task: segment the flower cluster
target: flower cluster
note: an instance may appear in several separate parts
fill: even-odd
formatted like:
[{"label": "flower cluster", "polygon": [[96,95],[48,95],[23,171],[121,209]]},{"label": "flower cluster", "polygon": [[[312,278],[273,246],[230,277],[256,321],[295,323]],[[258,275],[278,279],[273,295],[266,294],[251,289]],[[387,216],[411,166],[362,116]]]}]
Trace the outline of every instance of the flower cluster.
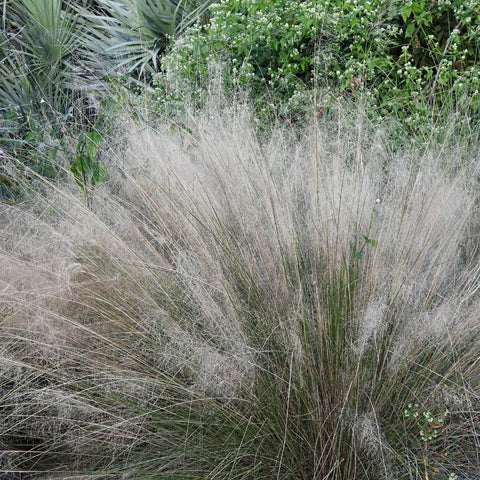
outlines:
[{"label": "flower cluster", "polygon": [[349,0],[342,2],[323,0],[253,0],[249,2],[238,0],[223,0],[211,6],[209,24],[202,26],[193,26],[174,43],[169,53],[162,61],[164,69],[162,76],[167,89],[182,91],[200,92],[217,72],[221,71],[223,86],[229,88],[245,88],[252,94],[260,117],[295,119],[299,117],[311,103],[313,89],[320,88],[332,93],[334,98],[356,98],[360,90],[378,104],[380,114],[394,114],[411,127],[421,124],[431,129],[429,122],[436,117],[432,112],[437,106],[445,104],[453,89],[455,99],[470,96],[467,108],[470,114],[480,108],[478,96],[471,93],[480,90],[480,81],[475,60],[479,55],[477,38],[480,33],[480,15],[476,14],[479,2],[454,0],[438,2],[430,9],[423,0],[411,0],[394,8],[393,2]]}]

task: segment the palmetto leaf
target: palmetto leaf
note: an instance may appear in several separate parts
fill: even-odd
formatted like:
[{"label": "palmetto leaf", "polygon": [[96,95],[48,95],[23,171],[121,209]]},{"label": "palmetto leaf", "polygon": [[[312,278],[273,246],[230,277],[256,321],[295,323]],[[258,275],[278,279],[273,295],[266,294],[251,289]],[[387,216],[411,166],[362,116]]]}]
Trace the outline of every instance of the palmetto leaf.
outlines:
[{"label": "palmetto leaf", "polygon": [[172,2],[160,2],[153,0],[136,0],[139,15],[146,28],[157,38],[167,35],[172,35],[175,33],[176,17],[181,4],[176,5]]},{"label": "palmetto leaf", "polygon": [[3,58],[0,62],[0,99],[7,104],[23,108],[41,101],[57,112],[64,112],[68,106],[70,89],[67,85],[70,79],[71,71],[67,62],[79,44],[78,40],[82,33],[81,25],[73,11],[62,9],[62,0],[13,0],[4,9],[9,22],[8,26],[14,34],[7,34],[5,21],[4,39],[0,47]]},{"label": "palmetto leaf", "polygon": [[28,72],[20,52],[7,50],[8,41],[4,41],[0,49],[0,55],[2,58],[0,61],[0,103],[5,106],[15,106],[23,109],[29,106],[34,95],[34,89],[28,77]]},{"label": "palmetto leaf", "polygon": [[76,37],[74,34],[77,30],[77,20],[73,14],[62,11],[62,2],[59,0],[22,0],[22,5],[26,11],[26,28],[24,34],[24,40],[23,44],[28,46],[32,51],[31,53],[38,55],[38,60],[42,68],[49,66],[55,65],[67,57],[74,51],[76,45]]},{"label": "palmetto leaf", "polygon": [[160,68],[157,59],[160,53],[165,49],[169,37],[175,36],[194,23],[208,8],[212,0],[197,0],[193,1],[173,0],[98,0],[98,4],[107,15],[99,15],[92,11],[84,8],[78,9],[90,24],[90,35],[84,39],[86,49],[97,54],[106,56],[108,61],[103,65],[108,70],[104,73],[109,73],[113,69],[122,70],[129,73],[136,72],[140,75],[150,71],[156,71]]}]

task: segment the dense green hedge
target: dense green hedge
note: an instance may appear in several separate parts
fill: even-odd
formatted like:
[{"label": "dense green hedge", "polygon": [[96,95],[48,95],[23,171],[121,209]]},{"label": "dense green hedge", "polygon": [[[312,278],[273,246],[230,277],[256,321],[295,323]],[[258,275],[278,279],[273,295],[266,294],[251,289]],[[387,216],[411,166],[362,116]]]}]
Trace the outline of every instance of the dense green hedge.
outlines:
[{"label": "dense green hedge", "polygon": [[208,24],[194,26],[175,42],[163,62],[165,73],[159,80],[160,94],[176,90],[176,94],[193,90],[199,91],[209,83],[213,67],[221,63],[226,84],[231,87],[238,85],[249,88],[255,99],[260,114],[276,113],[285,118],[294,118],[311,100],[312,88],[316,85],[337,95],[355,95],[357,90],[362,90],[375,101],[382,115],[395,114],[412,129],[419,124],[436,122],[445,111],[459,108],[468,116],[478,115],[480,78],[477,61],[480,35],[480,6],[475,0],[439,1],[412,0],[405,2],[382,0],[303,0],[254,0],[247,2],[239,0],[226,0],[211,6],[211,18]]}]

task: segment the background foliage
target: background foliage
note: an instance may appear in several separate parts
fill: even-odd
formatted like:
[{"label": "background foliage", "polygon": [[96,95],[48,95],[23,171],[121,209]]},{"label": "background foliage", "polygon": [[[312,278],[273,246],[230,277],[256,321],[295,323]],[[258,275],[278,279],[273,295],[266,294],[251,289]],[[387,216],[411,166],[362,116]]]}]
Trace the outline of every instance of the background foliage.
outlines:
[{"label": "background foliage", "polygon": [[249,87],[260,113],[279,113],[284,118],[293,118],[310,106],[314,87],[335,96],[353,96],[352,81],[374,102],[381,116],[396,115],[413,133],[426,124],[429,129],[456,108],[469,119],[478,117],[478,64],[480,20],[478,1],[420,1],[398,2],[389,0],[369,1],[350,0],[339,2],[305,0],[301,2],[257,0],[250,2],[231,0],[212,5],[210,23],[193,27],[173,46],[171,52],[164,60],[166,72],[165,90],[179,84],[181,89],[202,89],[208,83],[212,66],[219,62],[226,71],[228,84]]},{"label": "background foliage", "polygon": [[[474,0],[409,0],[341,1],[319,0],[255,0],[247,2],[228,0],[213,4],[209,1],[151,0],[3,0],[0,51],[1,143],[15,157],[23,142],[26,153],[39,144],[51,143],[45,132],[53,132],[54,146],[59,143],[58,133],[69,123],[77,126],[79,131],[90,124],[103,97],[116,97],[120,102],[119,90],[127,91],[130,96],[150,96],[150,110],[174,112],[193,99],[201,107],[213,77],[220,77],[223,90],[247,89],[255,104],[260,124],[267,125],[279,120],[292,123],[302,120],[314,107],[319,115],[326,113],[331,100],[361,98],[369,104],[370,114],[379,118],[396,118],[412,135],[421,134],[426,137],[452,114],[456,115],[458,132],[469,135],[478,122],[480,80],[477,62],[480,34],[480,18],[478,2]],[[32,145],[31,138],[40,139]]]}]

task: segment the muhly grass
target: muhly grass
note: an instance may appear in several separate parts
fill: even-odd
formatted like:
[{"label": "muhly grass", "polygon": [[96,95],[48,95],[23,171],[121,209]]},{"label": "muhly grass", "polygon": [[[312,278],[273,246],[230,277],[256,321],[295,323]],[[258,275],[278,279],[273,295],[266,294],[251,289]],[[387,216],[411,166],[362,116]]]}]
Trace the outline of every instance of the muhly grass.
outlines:
[{"label": "muhly grass", "polygon": [[281,128],[259,144],[247,114],[226,109],[190,119],[189,130],[171,128],[168,122],[156,130],[131,126],[126,146],[109,156],[109,180],[91,192],[87,203],[73,180],[61,185],[47,184],[17,205],[1,205],[0,290],[1,294],[0,467],[4,478],[133,479],[420,479],[475,478],[480,460],[479,429],[480,344],[478,158],[458,147],[391,148],[387,136],[373,131],[359,113],[353,119],[340,115],[334,125],[321,124],[295,135]]}]

